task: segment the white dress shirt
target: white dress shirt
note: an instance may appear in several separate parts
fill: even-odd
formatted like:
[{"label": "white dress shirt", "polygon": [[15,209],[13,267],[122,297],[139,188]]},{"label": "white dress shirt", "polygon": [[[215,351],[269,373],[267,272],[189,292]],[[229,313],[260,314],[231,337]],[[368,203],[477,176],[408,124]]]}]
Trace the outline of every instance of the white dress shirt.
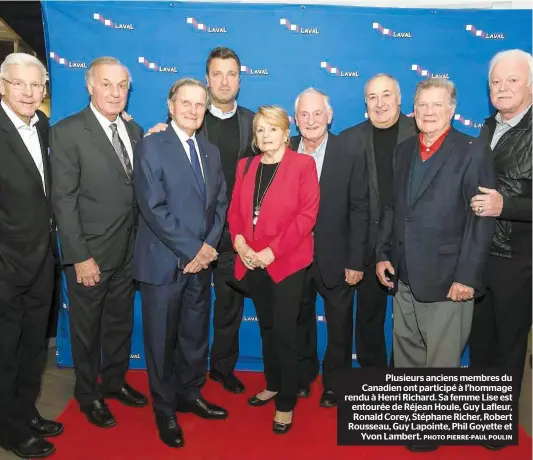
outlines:
[{"label": "white dress shirt", "polygon": [[[310,155],[314,158],[318,177],[319,181],[320,179],[322,170],[325,156],[326,149],[328,138],[327,132],[325,137],[321,143]],[[305,146],[303,138],[301,138],[298,148],[297,153],[306,154],[305,150]]]},{"label": "white dress shirt", "polygon": [[237,109],[238,106],[236,101],[235,100],[234,105],[234,106],[231,111],[227,112],[224,112],[220,109],[212,104],[208,107],[209,112],[214,116],[222,120],[230,118],[236,113]]},{"label": "white dress shirt", "polygon": [[189,144],[187,144],[187,140],[192,139],[194,143],[203,176],[205,182],[205,176],[203,168],[203,164],[201,159],[201,155],[195,135],[194,133],[192,137],[188,136],[184,131],[180,129],[174,121],[172,120],[171,125],[174,130],[179,138],[180,142],[181,142],[190,162],[191,160],[191,151]]},{"label": "white dress shirt", "polygon": [[124,123],[119,115],[114,121],[110,121],[97,110],[91,102],[90,107],[107,136],[112,145],[112,131],[110,127],[111,123],[116,123],[117,127],[118,134],[123,143],[125,147],[132,166],[133,168],[133,151],[128,133]]},{"label": "white dress shirt", "polygon": [[46,193],[46,189],[44,175],[44,167],[41,146],[37,129],[35,125],[39,120],[37,113],[30,120],[30,124],[28,125],[16,115],[14,111],[2,100],[0,104],[14,125],[17,131],[21,137],[33,160],[40,174],[44,193]]}]

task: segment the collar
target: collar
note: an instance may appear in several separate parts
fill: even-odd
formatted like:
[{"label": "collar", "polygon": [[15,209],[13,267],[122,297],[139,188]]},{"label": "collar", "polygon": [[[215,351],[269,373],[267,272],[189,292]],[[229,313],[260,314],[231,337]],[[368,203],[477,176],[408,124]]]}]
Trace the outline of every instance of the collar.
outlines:
[{"label": "collar", "polygon": [[512,128],[516,127],[518,124],[530,109],[532,105],[528,105],[525,109],[509,120],[505,121],[503,121],[502,117],[500,112],[497,113],[495,117],[496,121],[499,125],[506,124],[510,126]]},{"label": "collar", "polygon": [[[329,134],[328,130],[323,140],[319,146],[315,148],[313,152],[311,152],[311,156],[314,153],[321,154],[319,153],[325,152],[325,148],[328,140]],[[301,137],[297,152],[300,153],[305,153],[305,148],[304,141],[303,137]]]},{"label": "collar", "polygon": [[439,150],[446,137],[450,133],[451,126],[449,126],[430,147],[426,146],[423,142],[423,134],[419,132],[419,145],[421,154],[423,159],[427,159]]},{"label": "collar", "polygon": [[171,120],[171,125],[177,135],[182,143],[183,144],[185,144],[189,139],[193,139],[193,141],[196,141],[195,134],[194,132],[193,135],[189,137],[182,129],[178,127],[174,120]]},{"label": "collar", "polygon": [[108,120],[106,117],[101,114],[91,102],[90,107],[92,111],[101,125],[105,128],[109,128],[112,123],[118,123],[120,117],[117,115],[116,119],[113,121]]},{"label": "collar", "polygon": [[[16,129],[18,130],[22,128],[27,128],[28,126],[3,100],[0,103],[2,108],[3,108],[9,118],[15,126]],[[35,113],[30,120],[29,128],[33,128],[39,120],[37,113]]]},{"label": "collar", "polygon": [[222,120],[230,118],[234,115],[235,115],[238,106],[236,101],[235,100],[233,109],[229,112],[224,112],[220,109],[212,104],[208,107],[209,112],[214,116]]}]

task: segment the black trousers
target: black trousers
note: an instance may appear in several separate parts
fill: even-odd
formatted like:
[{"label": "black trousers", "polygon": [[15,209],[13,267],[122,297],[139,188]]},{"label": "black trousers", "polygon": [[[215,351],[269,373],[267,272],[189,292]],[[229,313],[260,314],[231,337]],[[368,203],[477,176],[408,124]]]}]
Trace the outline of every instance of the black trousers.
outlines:
[{"label": "black trousers", "polygon": [[298,324],[299,363],[298,368],[300,387],[309,384],[316,376],[318,372],[316,317],[316,298],[318,292],[323,297],[324,301],[328,340],[322,368],[324,390],[334,390],[337,373],[347,367],[352,368],[353,320],[353,309],[354,287],[344,283],[329,289],[324,284],[316,263],[307,268],[305,279],[302,312]]},{"label": "black trousers", "polygon": [[469,340],[471,367],[481,368],[486,367],[495,367],[512,374],[515,385],[513,394],[515,403],[519,398],[527,348],[528,337],[532,322],[532,274],[531,253],[529,256],[510,259],[493,256],[489,257],[486,271],[487,295],[475,302],[470,340]]},{"label": "black trousers", "polygon": [[0,280],[0,445],[9,448],[32,437],[28,423],[38,414],[35,405],[41,386],[41,380],[46,360],[46,334],[54,284],[54,264],[51,249],[40,273],[31,286],[17,286],[5,280]]},{"label": "black trousers", "polygon": [[357,358],[358,362],[361,367],[387,368],[387,357],[384,328],[387,304],[387,299],[388,291],[379,281],[376,275],[375,264],[371,264],[365,268],[363,280],[357,286],[357,302],[355,326],[355,341]]},{"label": "black trousers", "polygon": [[[76,380],[74,390],[74,395],[81,407],[86,407],[94,401],[102,398],[104,392],[118,391],[125,382],[125,375],[128,370],[134,314],[133,310],[134,304],[135,286],[132,276],[132,257],[130,256],[121,267],[114,270],[102,270],[99,283],[90,288],[76,282],[76,274],[73,266],[65,267],[70,309],[70,330],[73,361]],[[98,383],[98,378],[101,374],[101,387]]]},{"label": "black trousers", "polygon": [[203,270],[196,274],[188,274],[179,273],[175,283],[159,286],[141,283],[144,343],[147,368],[154,412],[158,415],[167,416],[175,415],[176,406],[180,400],[194,400],[200,397],[200,387],[204,380],[207,366],[210,305],[210,288],[211,270]]},{"label": "black trousers", "polygon": [[276,396],[276,410],[283,412],[292,411],[296,403],[298,388],[298,374],[297,365],[298,361],[297,342],[297,322],[301,307],[303,287],[305,276],[305,269],[296,272],[278,283],[273,282],[266,270],[256,269],[246,274],[248,284],[257,313],[262,343],[262,349],[267,390],[278,392]]},{"label": "black trousers", "polygon": [[215,296],[213,316],[213,340],[210,353],[210,369],[224,375],[233,374],[239,354],[239,330],[242,319],[244,302],[244,297],[225,283],[234,277],[235,252],[231,251],[219,254],[216,261],[213,265],[213,276]]}]

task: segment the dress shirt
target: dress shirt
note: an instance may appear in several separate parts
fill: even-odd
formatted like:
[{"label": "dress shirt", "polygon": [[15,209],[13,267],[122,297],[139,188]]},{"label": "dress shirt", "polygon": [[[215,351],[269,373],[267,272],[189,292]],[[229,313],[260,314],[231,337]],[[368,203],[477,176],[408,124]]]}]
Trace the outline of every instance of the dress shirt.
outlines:
[{"label": "dress shirt", "polygon": [[[310,155],[314,158],[318,177],[320,181],[320,178],[324,160],[325,154],[328,138],[327,132],[325,137],[321,143]],[[304,139],[301,138],[298,148],[297,153],[306,154],[305,149]]]},{"label": "dress shirt", "polygon": [[44,175],[44,167],[41,146],[36,126],[36,124],[39,120],[38,115],[34,114],[30,120],[30,124],[28,125],[16,115],[14,111],[2,100],[0,104],[13,124],[21,137],[33,160],[40,174],[44,192],[46,193],[46,189]]},{"label": "dress shirt", "polygon": [[203,166],[200,150],[194,133],[190,138],[184,131],[180,129],[174,121],[172,120],[171,125],[174,130],[179,138],[181,143],[190,162],[191,160],[191,154],[189,145],[187,144],[187,140],[191,139],[193,140],[198,157],[202,173],[205,181],[205,176]]},{"label": "dress shirt", "polygon": [[111,123],[116,123],[117,127],[118,134],[124,145],[127,151],[128,156],[133,167],[133,151],[130,139],[124,122],[120,116],[117,116],[114,121],[110,121],[97,110],[91,102],[90,106],[98,121],[102,127],[111,144],[112,144],[112,131],[110,127]]}]

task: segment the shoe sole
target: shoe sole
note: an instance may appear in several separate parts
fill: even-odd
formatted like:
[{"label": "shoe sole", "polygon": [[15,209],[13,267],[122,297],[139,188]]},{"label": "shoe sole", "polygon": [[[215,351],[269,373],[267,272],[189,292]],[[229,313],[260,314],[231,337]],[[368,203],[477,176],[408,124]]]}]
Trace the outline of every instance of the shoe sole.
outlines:
[{"label": "shoe sole", "polygon": [[53,449],[48,452],[44,454],[39,455],[25,456],[19,453],[14,449],[10,449],[14,454],[20,458],[30,460],[36,458],[44,458],[48,457],[53,454],[56,450],[55,446],[54,445]]},{"label": "shoe sole", "polygon": [[209,378],[214,381],[222,384],[223,388],[229,392],[233,393],[234,394],[241,394],[245,392],[245,388],[244,388],[241,390],[235,391],[235,390],[228,387],[221,378],[217,377],[214,377],[209,374]]},{"label": "shoe sole", "polygon": [[223,420],[228,418],[228,414],[224,415],[225,416],[220,416],[206,417],[202,415],[197,414],[197,413],[187,409],[182,409],[178,408],[176,411],[176,412],[181,413],[190,413],[196,415],[201,418],[207,420]]}]

